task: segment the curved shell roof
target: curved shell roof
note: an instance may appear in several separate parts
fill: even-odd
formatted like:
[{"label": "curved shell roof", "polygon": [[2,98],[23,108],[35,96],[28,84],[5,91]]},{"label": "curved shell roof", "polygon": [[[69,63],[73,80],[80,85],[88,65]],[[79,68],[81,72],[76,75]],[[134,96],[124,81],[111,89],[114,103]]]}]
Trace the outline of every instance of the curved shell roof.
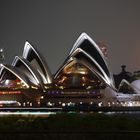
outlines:
[{"label": "curved shell roof", "polygon": [[[62,72],[63,70],[70,62],[75,61],[84,65],[85,66],[95,75],[103,82],[113,89],[115,89],[114,82],[113,78],[110,72],[105,58],[102,52],[98,46],[86,33],[82,33],[77,40],[73,46],[67,58],[64,62],[63,64],[58,70],[53,79],[57,79]],[[0,66],[1,71],[0,72],[1,80],[3,75],[3,71],[7,70],[17,77],[22,81],[28,86],[33,83],[34,84],[40,86],[43,90],[45,86],[45,84],[51,84],[53,80],[52,81],[53,78],[48,66],[45,60],[41,54],[27,41],[26,40],[25,44],[22,57],[16,56],[13,62],[11,67],[10,67],[3,65]]]},{"label": "curved shell roof", "polygon": [[16,67],[21,71],[28,77],[31,82],[32,83],[38,86],[42,86],[40,87],[43,88],[43,82],[41,77],[34,67],[32,67],[32,65],[25,59],[21,57],[17,56],[15,56],[15,58],[12,63],[12,65]]},{"label": "curved shell roof", "polygon": [[26,41],[24,48],[23,54],[23,58],[24,58],[30,62],[32,66],[36,68],[38,72],[41,76],[43,80],[44,85],[45,84],[52,83],[52,76],[50,72],[49,68],[45,60],[41,54],[40,55],[39,51],[36,50],[30,43]]},{"label": "curved shell roof", "polygon": [[10,66],[1,64],[0,76],[0,80],[2,81],[4,77],[5,74],[6,76],[7,72],[11,74],[12,75],[13,75],[23,82],[27,87],[30,87],[30,83],[31,84],[26,76],[15,68],[15,67]]},{"label": "curved shell roof", "polygon": [[62,69],[66,66],[68,61],[74,57],[79,60],[83,61],[84,59],[85,63],[90,63],[90,69],[92,69],[97,76],[101,79],[109,86],[114,89],[115,89],[114,84],[114,82],[107,65],[105,58],[103,54],[97,45],[86,33],[82,33],[78,39],[77,40],[69,54],[68,58],[66,60],[62,66],[58,71],[55,76],[56,79],[60,73],[61,73]]}]

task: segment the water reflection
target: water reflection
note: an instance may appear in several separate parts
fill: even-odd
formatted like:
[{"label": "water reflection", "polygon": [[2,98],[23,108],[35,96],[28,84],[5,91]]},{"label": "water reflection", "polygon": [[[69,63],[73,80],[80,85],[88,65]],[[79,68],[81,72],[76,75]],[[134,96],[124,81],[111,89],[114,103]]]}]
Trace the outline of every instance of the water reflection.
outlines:
[{"label": "water reflection", "polygon": [[54,112],[0,112],[0,117],[9,116],[24,116],[29,117],[27,116],[41,117],[47,117],[51,114],[57,114]]}]

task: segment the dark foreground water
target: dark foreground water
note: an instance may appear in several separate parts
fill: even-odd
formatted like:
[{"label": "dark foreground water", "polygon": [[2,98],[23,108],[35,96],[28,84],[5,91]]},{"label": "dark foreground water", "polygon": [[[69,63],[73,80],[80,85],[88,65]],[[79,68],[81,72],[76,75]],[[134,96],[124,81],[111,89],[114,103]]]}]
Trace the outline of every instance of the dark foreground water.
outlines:
[{"label": "dark foreground water", "polygon": [[130,131],[132,132],[84,132],[60,132],[62,133],[54,132],[27,132],[9,133],[0,133],[0,139],[3,140],[13,140],[17,139],[24,140],[30,139],[39,140],[139,140],[140,138],[140,133],[138,132],[134,132]]},{"label": "dark foreground water", "polygon": [[[46,110],[40,111],[37,109],[33,109],[32,111],[26,110],[18,111],[14,112],[9,110],[7,111],[1,110],[0,115],[0,127],[1,125],[0,132],[0,140],[3,139],[9,139],[7,140],[16,139],[31,139],[38,140],[36,139],[49,140],[96,140],[94,139],[101,140],[125,140],[123,139],[132,140],[139,140],[140,138],[140,111],[95,111],[97,112],[92,111],[88,112],[80,111],[79,112],[71,111],[64,112],[60,110],[55,112],[55,111]],[[3,126],[3,129],[4,127],[6,131],[1,131]],[[7,120],[4,119],[11,119],[11,121]],[[15,129],[17,131],[12,131],[12,129],[14,130]],[[117,117],[113,117],[115,116],[119,116],[119,118]],[[85,117],[87,118],[85,119],[81,119]],[[25,125],[25,128],[21,127]],[[132,121],[136,124],[131,123]],[[25,129],[29,127],[30,129]],[[16,119],[14,118],[18,118],[18,120]],[[127,127],[127,126],[131,128],[127,128]],[[40,118],[42,119],[37,119]],[[134,126],[137,125],[136,127]],[[17,129],[14,128],[16,127]]]}]

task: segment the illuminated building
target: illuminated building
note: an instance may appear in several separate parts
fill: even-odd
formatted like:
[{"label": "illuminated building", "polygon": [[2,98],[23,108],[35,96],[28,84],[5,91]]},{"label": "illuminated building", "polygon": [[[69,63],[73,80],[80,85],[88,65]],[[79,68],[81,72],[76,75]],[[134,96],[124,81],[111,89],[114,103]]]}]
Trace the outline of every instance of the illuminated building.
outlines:
[{"label": "illuminated building", "polygon": [[93,75],[97,76],[100,80],[110,87],[114,89],[114,83],[113,78],[108,68],[107,63],[104,56],[102,52],[99,48],[98,45],[86,34],[84,33],[83,32],[77,40],[70,52],[67,58],[64,63],[60,68],[56,74],[54,78],[55,80],[60,75],[62,71],[67,65],[73,61],[77,61],[86,67],[91,71]]},{"label": "illuminated building", "polygon": [[106,47],[100,44],[100,48],[86,33],[82,33],[73,46],[66,59],[54,75],[52,75],[46,62],[43,57],[38,50],[33,47],[29,42],[26,42],[24,48],[22,56],[15,56],[15,57],[11,65],[7,65],[1,64],[0,77],[0,101],[8,103],[14,103],[16,100],[19,105],[24,106],[53,106],[66,106],[80,104],[86,104],[102,106],[103,105],[112,106],[118,105],[118,100],[115,92],[116,90],[114,83],[114,80],[107,65],[107,63],[104,55],[106,55]]}]

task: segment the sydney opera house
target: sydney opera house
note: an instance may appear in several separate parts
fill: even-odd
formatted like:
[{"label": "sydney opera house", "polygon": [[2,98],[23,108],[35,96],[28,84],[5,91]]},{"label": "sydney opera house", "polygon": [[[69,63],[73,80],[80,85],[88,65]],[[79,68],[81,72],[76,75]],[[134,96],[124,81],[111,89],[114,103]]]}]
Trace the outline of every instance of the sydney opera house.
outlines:
[{"label": "sydney opera house", "polygon": [[[26,42],[24,47],[22,56],[15,56],[15,57],[11,65],[1,63],[0,68],[0,106],[5,106],[9,105],[26,107],[29,106],[47,106],[51,107],[56,106],[61,106],[83,104],[103,106],[107,106],[124,105],[128,104],[132,101],[138,104],[140,99],[139,94],[135,93],[130,95],[121,93],[119,94],[122,86],[125,83],[130,87],[138,93],[140,90],[135,88],[128,83],[124,79],[121,83],[118,90],[115,87],[114,80],[106,62],[106,58],[103,51],[86,33],[82,33],[73,46],[66,59],[55,74],[51,73],[47,64],[45,60],[38,50],[34,47],[28,42]],[[125,100],[130,102],[125,102]]]}]

